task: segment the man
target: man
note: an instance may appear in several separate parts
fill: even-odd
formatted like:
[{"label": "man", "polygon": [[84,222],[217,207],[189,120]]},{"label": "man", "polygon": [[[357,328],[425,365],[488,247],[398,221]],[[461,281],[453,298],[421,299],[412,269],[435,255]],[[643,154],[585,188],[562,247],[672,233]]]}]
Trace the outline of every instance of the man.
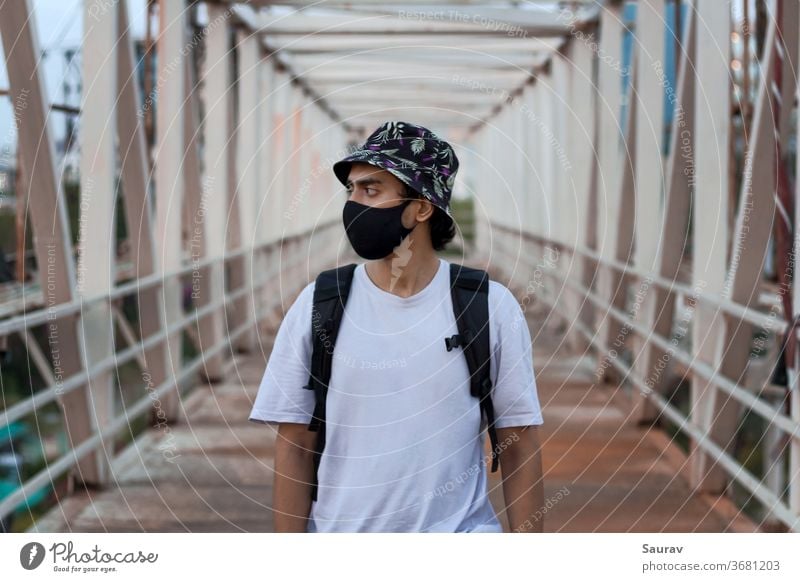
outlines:
[{"label": "man", "polygon": [[[447,350],[443,339],[457,332],[450,292],[449,263],[436,255],[453,237],[456,229],[448,206],[459,161],[450,145],[425,128],[405,122],[388,122],[377,129],[360,149],[333,165],[333,171],[349,192],[342,214],[347,236],[355,251],[369,261],[356,267],[336,342],[327,397],[325,449],[319,465],[317,499],[312,502],[313,460],[317,434],[308,428],[314,409],[314,392],[303,388],[309,377],[312,348],[312,304],[315,281],[303,288],[281,323],[249,420],[278,424],[274,470],[274,523],[278,532],[496,532],[503,531],[487,496],[487,469],[483,454],[482,421],[478,400],[470,394],[470,373],[462,350]],[[543,423],[532,366],[531,339],[519,304],[505,285],[490,280],[489,291],[492,396],[507,514],[512,531],[542,531],[543,487],[538,426]]]}]

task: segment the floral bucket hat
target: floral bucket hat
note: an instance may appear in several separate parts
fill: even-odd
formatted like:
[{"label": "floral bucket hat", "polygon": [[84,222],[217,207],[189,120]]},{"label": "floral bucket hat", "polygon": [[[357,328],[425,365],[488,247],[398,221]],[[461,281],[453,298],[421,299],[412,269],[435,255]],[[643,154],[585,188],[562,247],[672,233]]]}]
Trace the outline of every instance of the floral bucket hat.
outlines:
[{"label": "floral bucket hat", "polygon": [[383,124],[371,134],[364,144],[341,160],[335,163],[332,168],[337,178],[343,185],[347,184],[351,164],[355,162],[367,163],[387,170],[408,186],[442,210],[454,221],[449,204],[459,163],[455,153],[451,146],[425,127],[401,121],[391,121]]}]

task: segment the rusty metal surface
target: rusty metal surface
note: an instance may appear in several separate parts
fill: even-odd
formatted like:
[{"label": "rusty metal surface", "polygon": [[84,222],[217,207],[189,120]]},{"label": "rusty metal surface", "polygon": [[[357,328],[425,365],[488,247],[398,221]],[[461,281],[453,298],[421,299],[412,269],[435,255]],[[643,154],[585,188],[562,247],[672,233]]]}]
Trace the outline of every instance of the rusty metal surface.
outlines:
[{"label": "rusty metal surface", "polygon": [[[756,531],[755,526],[726,499],[693,494],[684,475],[683,454],[662,432],[634,425],[626,416],[624,396],[613,387],[592,384],[590,361],[557,351],[565,348],[556,335],[532,325],[536,370],[545,423],[540,429],[545,477],[545,499],[552,501],[544,516],[545,532],[701,532]],[[265,354],[239,356],[229,370],[227,383],[199,386],[185,401],[187,422],[167,430],[151,429],[117,458],[114,465],[118,486],[104,491],[82,492],[64,500],[30,531],[121,532],[145,531],[149,532],[272,531],[271,492],[274,432],[271,427],[246,421],[266,362]],[[507,532],[499,473],[490,474],[488,493]]]}]

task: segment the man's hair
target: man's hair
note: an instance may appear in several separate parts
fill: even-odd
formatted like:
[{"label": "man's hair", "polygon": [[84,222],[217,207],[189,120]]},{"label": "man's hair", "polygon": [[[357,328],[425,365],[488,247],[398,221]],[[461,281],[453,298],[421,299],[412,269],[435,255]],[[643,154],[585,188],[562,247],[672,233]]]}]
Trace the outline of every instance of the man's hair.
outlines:
[{"label": "man's hair", "polygon": [[[433,204],[433,213],[429,221],[432,246],[437,251],[443,250],[447,244],[455,237],[456,231],[456,226],[454,221],[441,209]],[[404,196],[408,199],[426,199],[420,193],[404,184]]]}]

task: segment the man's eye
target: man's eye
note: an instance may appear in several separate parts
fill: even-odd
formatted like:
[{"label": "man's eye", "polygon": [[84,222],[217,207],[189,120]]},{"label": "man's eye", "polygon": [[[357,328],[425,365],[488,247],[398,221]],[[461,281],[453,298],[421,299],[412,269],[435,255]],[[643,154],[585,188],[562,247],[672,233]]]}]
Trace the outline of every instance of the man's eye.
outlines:
[{"label": "man's eye", "polygon": [[371,188],[367,187],[366,189],[365,187],[365,192],[369,195],[373,195],[377,193],[377,189],[375,188]]}]

